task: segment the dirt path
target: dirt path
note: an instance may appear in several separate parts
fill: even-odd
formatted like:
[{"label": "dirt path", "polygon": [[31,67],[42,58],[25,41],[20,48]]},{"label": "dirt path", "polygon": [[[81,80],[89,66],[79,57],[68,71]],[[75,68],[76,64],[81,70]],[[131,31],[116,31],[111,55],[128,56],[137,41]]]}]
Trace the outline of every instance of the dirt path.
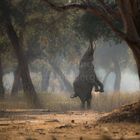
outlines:
[{"label": "dirt path", "polygon": [[127,140],[131,139],[140,140],[140,124],[125,123],[121,123],[99,124],[96,123],[97,119],[107,114],[98,113],[89,111],[90,112],[80,112],[80,111],[61,113],[56,113],[50,112],[43,110],[17,110],[11,111],[6,110],[8,111],[1,111],[0,114],[0,140],[100,140],[98,139],[110,140],[106,137],[113,137],[113,139],[123,139]]}]

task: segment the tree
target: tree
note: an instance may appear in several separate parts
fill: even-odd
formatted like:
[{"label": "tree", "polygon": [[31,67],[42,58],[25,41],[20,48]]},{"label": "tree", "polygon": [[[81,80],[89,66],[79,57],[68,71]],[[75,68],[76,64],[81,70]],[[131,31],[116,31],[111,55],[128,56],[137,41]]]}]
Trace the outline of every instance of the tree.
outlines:
[{"label": "tree", "polygon": [[2,54],[8,51],[8,49],[6,41],[6,38],[1,32],[0,37],[0,98],[2,98],[3,99],[5,95],[5,92],[3,80],[3,68],[2,61],[3,63],[2,58]]},{"label": "tree", "polygon": [[42,69],[41,75],[42,74],[41,88],[42,91],[47,91],[49,86],[50,75],[51,71],[48,69]]},{"label": "tree", "polygon": [[[67,14],[62,13],[61,15],[57,17],[57,22],[55,22],[54,17],[59,14],[55,12],[56,13],[51,12],[49,16],[52,18],[50,19],[49,17],[49,23],[45,23],[49,25],[51,25],[46,28],[45,26],[46,32],[44,31],[40,40],[40,45],[43,50],[44,59],[50,66],[53,72],[58,75],[58,76],[61,80],[62,81],[64,86],[66,87],[67,91],[71,93],[72,91],[72,86],[71,84],[63,72],[61,65],[62,65],[62,60],[64,56],[64,49],[66,53],[67,50],[68,52],[68,45],[69,45],[71,40],[70,31],[70,26],[69,28],[71,22],[67,22],[71,20],[72,19],[67,19]],[[52,23],[54,24],[49,24]]]},{"label": "tree", "polygon": [[107,41],[103,41],[102,43],[101,39],[99,42],[101,42],[99,46],[96,50],[95,55],[95,64],[98,68],[99,67],[105,71],[105,76],[103,82],[105,85],[106,80],[111,72],[113,72],[115,74],[115,78],[114,89],[115,91],[119,91],[120,90],[121,78],[121,72],[125,69],[129,62],[128,62],[130,55],[127,53],[129,53],[129,49],[128,48],[125,44],[124,42],[119,43],[116,44],[114,41],[110,40],[106,42]]},{"label": "tree", "polygon": [[[55,9],[59,11],[62,11],[70,9],[80,9],[89,12],[94,15],[102,19],[113,32],[128,44],[128,46],[132,51],[137,64],[139,79],[140,77],[140,25],[139,27],[140,21],[140,14],[139,7],[140,9],[140,4],[139,0],[124,0],[108,1],[100,0],[93,2],[92,0],[92,2],[88,0],[81,0],[81,2],[78,1],[77,3],[70,3],[61,6],[53,3],[48,0],[43,0],[50,6]],[[122,24],[122,29],[118,28],[117,28],[116,24],[120,23]]]},{"label": "tree", "polygon": [[[31,66],[31,63],[35,61],[37,59],[41,58],[41,50],[39,46],[38,39],[35,34],[30,36],[30,34],[29,36],[26,32],[26,35],[28,39],[29,40],[24,40],[24,42],[22,38],[21,42],[22,44],[26,44],[26,52],[24,49],[25,56],[27,60],[29,65]],[[14,80],[11,92],[11,96],[13,96],[13,97],[17,95],[19,90],[22,89],[23,86],[22,85],[20,70],[19,65],[18,65],[15,70],[14,73]],[[22,34],[21,32],[22,36],[24,36],[23,33]],[[26,28],[23,29],[26,30]],[[27,43],[22,43],[25,42]],[[31,69],[32,71],[32,66]]]},{"label": "tree", "polygon": [[28,100],[28,104],[29,102],[32,106],[39,107],[40,107],[40,105],[39,101],[37,97],[37,95],[31,80],[28,65],[26,59],[23,53],[23,49],[18,37],[18,36],[14,27],[12,23],[11,17],[10,6],[7,0],[2,0],[0,3],[1,22],[8,37],[11,42],[12,45],[15,51],[15,53],[17,57],[18,63],[20,70],[20,72],[22,80],[24,92]]},{"label": "tree", "polygon": [[121,78],[121,72],[119,64],[116,58],[114,56],[113,60],[114,64],[114,71],[116,75],[114,86],[114,90],[116,91],[119,91],[120,90]]},{"label": "tree", "polygon": [[3,77],[2,64],[1,55],[1,51],[0,53],[0,99],[3,98],[4,98],[4,88],[3,81]]},{"label": "tree", "polygon": [[12,87],[11,94],[12,97],[16,97],[18,94],[18,92],[22,84],[21,78],[20,74],[21,76],[19,67],[18,65],[14,72],[14,79]]},{"label": "tree", "polygon": [[[61,22],[59,22],[60,24],[58,25],[56,21],[52,18],[53,16],[53,14],[56,15],[56,13],[48,13],[47,15],[43,16],[43,12],[41,8],[39,11],[40,14],[41,12],[41,16],[38,17],[38,16],[34,18],[34,15],[36,15],[36,9],[34,12],[34,9],[30,9],[31,13],[29,17],[29,15],[25,15],[26,11],[22,6],[18,12],[19,13],[23,13],[24,17],[24,18],[20,24],[20,27],[18,31],[21,37],[20,42],[23,42],[23,37],[25,42],[20,44],[25,44],[27,45],[23,47],[26,48],[25,54],[31,67],[30,68],[35,71],[35,68],[31,63],[32,62],[38,59],[39,60],[41,60],[41,62],[41,66],[41,67],[36,68],[37,71],[41,71],[42,75],[42,86],[46,88],[49,83],[50,73],[46,71],[49,70],[47,62],[50,66],[50,61],[54,60],[54,59],[58,61],[54,63],[51,62],[51,69],[60,76],[61,79],[64,83],[68,90],[70,86],[66,86],[71,84],[68,81],[58,65],[57,64],[57,62],[61,60],[55,58],[58,56],[61,56],[59,55],[58,55],[64,47],[65,41],[62,40],[65,38],[62,38],[60,42],[58,41],[58,37],[62,36],[62,27]],[[11,95],[16,95],[18,92],[19,87],[18,86],[20,82],[20,74],[18,68],[17,66],[17,68],[14,73],[15,73],[13,86]],[[58,16],[57,22],[59,19],[59,21],[63,20],[60,17],[65,17],[66,15],[67,14],[63,14],[59,17]],[[47,55],[43,55],[43,48],[45,48]],[[56,65],[59,70],[57,72],[54,68],[54,65]],[[44,42],[40,40],[44,40],[45,41],[43,47],[42,47],[41,43],[38,42]],[[21,29],[24,30],[24,36],[22,31],[20,31]],[[39,9],[40,5],[35,8]],[[21,26],[22,24],[25,26]],[[42,65],[42,61],[44,62]],[[24,9],[24,11],[21,10]],[[45,13],[46,15],[46,10]],[[26,37],[25,35],[26,32]],[[31,68],[34,67],[33,69]],[[71,88],[72,90],[72,85]],[[41,23],[40,21],[41,19]],[[63,36],[64,37],[64,33]],[[45,72],[45,76],[44,74]]]}]

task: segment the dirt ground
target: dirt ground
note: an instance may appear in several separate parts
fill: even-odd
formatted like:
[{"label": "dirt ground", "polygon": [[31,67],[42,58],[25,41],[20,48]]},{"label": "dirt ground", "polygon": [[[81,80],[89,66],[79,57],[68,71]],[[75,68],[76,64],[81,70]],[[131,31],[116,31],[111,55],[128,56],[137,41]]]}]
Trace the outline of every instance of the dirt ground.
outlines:
[{"label": "dirt ground", "polygon": [[46,110],[8,110],[4,111],[0,111],[0,140],[109,140],[113,139],[124,140],[140,140],[140,124],[136,123],[105,123],[107,124],[97,123],[96,121],[103,116],[107,115],[107,113],[99,113],[91,111],[81,111],[59,112],[50,112]]}]

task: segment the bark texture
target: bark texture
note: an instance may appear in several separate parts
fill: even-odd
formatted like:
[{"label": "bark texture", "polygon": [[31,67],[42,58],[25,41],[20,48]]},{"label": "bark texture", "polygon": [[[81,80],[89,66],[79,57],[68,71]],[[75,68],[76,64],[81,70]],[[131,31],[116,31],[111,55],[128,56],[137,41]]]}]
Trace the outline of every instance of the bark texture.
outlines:
[{"label": "bark texture", "polygon": [[22,89],[22,83],[21,79],[19,65],[14,72],[14,79],[12,87],[11,94],[12,97],[16,97],[17,96],[20,89]]},{"label": "bark texture", "polygon": [[3,77],[3,73],[2,66],[1,53],[0,55],[0,99],[3,99],[4,97],[5,90],[4,90]]},{"label": "bark texture", "polygon": [[15,31],[11,22],[9,21],[7,21],[6,24],[6,31],[10,41],[11,41],[12,44],[15,51],[15,53],[17,57],[19,67],[22,81],[23,85],[24,92],[29,104],[33,107],[37,108],[41,108],[39,107],[41,106],[35,90],[33,85],[31,79],[28,66],[26,59],[23,53],[22,47],[20,45],[18,37]]},{"label": "bark texture", "polygon": [[127,42],[133,53],[134,57],[135,58],[137,67],[139,79],[140,81],[140,44],[135,43],[137,44],[133,43],[130,43],[128,40]]}]

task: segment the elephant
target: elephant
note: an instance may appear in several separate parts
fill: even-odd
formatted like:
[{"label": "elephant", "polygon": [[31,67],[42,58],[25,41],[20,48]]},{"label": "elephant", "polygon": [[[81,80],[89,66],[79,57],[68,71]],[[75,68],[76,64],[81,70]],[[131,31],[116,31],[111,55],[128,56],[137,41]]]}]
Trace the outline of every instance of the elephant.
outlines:
[{"label": "elephant", "polygon": [[85,104],[87,101],[87,109],[90,109],[91,107],[91,101],[92,97],[91,93],[94,86],[95,87],[95,91],[98,92],[98,91],[100,92],[104,92],[104,88],[103,85],[97,77],[94,69],[93,61],[93,57],[95,48],[93,48],[93,44],[91,44],[88,48],[84,55],[83,56],[80,62],[79,70],[79,74],[76,78],[73,83],[74,93],[75,94],[70,97],[72,98],[79,97],[81,101],[81,108],[83,109],[85,108]]}]

